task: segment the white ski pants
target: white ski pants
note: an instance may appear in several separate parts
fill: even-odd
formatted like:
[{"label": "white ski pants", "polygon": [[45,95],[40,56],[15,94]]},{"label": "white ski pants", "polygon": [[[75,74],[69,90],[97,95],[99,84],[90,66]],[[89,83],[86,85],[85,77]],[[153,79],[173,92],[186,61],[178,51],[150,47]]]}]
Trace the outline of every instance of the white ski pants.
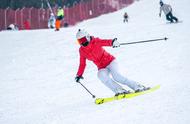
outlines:
[{"label": "white ski pants", "polygon": [[137,82],[130,80],[120,74],[118,70],[118,66],[116,60],[113,60],[107,67],[99,70],[98,73],[98,78],[110,89],[115,93],[121,93],[125,91],[125,89],[121,88],[123,87],[118,84],[119,83],[120,83],[124,85],[126,85],[130,88],[134,90],[138,89],[139,87]]}]

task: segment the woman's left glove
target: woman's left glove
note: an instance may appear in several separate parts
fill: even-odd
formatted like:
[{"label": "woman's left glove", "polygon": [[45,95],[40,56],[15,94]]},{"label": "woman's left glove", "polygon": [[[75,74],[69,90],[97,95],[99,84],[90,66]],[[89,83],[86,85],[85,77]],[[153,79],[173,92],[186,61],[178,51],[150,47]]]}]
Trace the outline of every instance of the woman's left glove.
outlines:
[{"label": "woman's left glove", "polygon": [[113,48],[120,47],[120,44],[117,40],[117,38],[114,38],[112,41],[112,46]]}]

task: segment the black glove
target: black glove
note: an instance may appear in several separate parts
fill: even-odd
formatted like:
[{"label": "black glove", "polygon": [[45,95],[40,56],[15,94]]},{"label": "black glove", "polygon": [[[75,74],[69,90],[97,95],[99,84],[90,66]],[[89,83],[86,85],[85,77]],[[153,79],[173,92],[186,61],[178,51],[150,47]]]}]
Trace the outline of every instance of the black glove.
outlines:
[{"label": "black glove", "polygon": [[112,41],[112,45],[113,43],[113,42],[117,40],[117,38],[114,38]]},{"label": "black glove", "polygon": [[113,48],[120,47],[120,44],[117,40],[117,38],[115,38],[112,40],[112,44]]},{"label": "black glove", "polygon": [[76,82],[80,82],[80,79],[84,79],[83,76],[76,76],[75,79]]}]

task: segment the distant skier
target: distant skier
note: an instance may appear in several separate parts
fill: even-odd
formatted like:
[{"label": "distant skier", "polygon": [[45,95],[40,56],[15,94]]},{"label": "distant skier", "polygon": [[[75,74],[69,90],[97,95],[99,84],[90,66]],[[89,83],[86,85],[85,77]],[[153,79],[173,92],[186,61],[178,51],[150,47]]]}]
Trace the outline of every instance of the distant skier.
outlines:
[{"label": "distant skier", "polygon": [[24,21],[24,29],[29,30],[31,29],[30,20],[28,19]]},{"label": "distant skier", "polygon": [[59,30],[61,26],[61,21],[64,17],[64,11],[62,7],[58,7],[57,14],[56,22],[55,24],[56,28],[56,31],[60,31]]},{"label": "distant skier", "polygon": [[48,28],[55,28],[55,17],[53,13],[52,14],[51,12],[50,17],[48,21]]},{"label": "distant skier", "polygon": [[166,15],[166,19],[172,23],[174,22],[175,19],[175,22],[178,22],[178,20],[174,15],[173,17],[172,11],[172,7],[168,4],[164,4],[161,0],[160,3],[160,11],[159,16],[161,17],[162,10],[165,14]]},{"label": "distant skier", "polygon": [[7,30],[16,31],[20,30],[19,29],[17,25],[15,24],[10,24],[7,28]]},{"label": "distant skier", "polygon": [[125,12],[123,18],[124,16],[124,18],[123,22],[126,23],[124,22],[128,22],[128,20],[129,16],[128,16],[127,12]]},{"label": "distant skier", "polygon": [[98,77],[101,81],[103,83],[114,92],[116,96],[120,94],[126,94],[130,92],[126,90],[121,86],[117,83],[120,83],[124,85],[126,85],[136,92],[144,91],[145,90],[149,89],[149,87],[146,87],[134,81],[130,80],[125,77],[121,75],[118,69],[118,65],[116,60],[115,57],[108,53],[103,47],[106,46],[110,46],[114,48],[119,47],[120,47],[120,43],[117,40],[117,38],[111,39],[101,39],[91,36],[84,30],[79,29],[76,35],[76,37],[80,45],[79,51],[80,57],[80,62],[77,74],[75,78],[76,83],[77,82],[80,82],[80,79],[83,79],[83,76],[82,76],[86,66],[86,61],[87,59],[94,62],[93,63],[98,67]]}]

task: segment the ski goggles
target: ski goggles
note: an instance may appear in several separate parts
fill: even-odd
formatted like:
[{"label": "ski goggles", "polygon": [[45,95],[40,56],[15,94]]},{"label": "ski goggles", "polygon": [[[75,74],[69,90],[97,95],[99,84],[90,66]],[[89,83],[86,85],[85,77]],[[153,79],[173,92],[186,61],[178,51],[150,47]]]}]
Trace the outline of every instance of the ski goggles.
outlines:
[{"label": "ski goggles", "polygon": [[86,37],[84,37],[82,38],[77,40],[80,45],[88,41]]}]

